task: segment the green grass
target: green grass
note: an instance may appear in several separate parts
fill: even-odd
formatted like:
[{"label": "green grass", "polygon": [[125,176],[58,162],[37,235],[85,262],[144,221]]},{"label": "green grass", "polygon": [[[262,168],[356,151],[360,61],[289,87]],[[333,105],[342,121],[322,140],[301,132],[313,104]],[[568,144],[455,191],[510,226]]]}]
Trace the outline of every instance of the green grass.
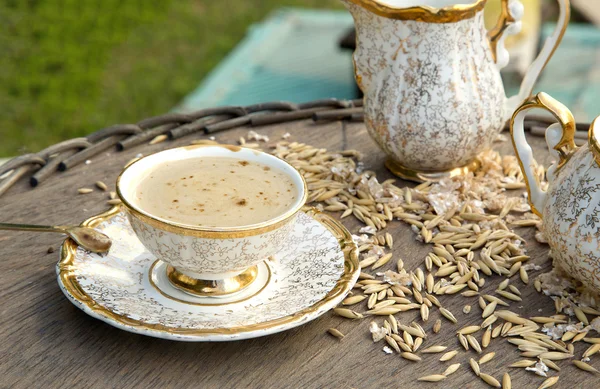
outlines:
[{"label": "green grass", "polygon": [[261,20],[274,9],[284,6],[323,8],[340,8],[338,0],[161,0],[157,1],[139,0],[2,0],[0,4],[0,145],[0,157],[35,151],[65,139],[81,136],[111,124],[132,122],[168,111],[200,83],[203,78],[242,38],[250,25]]}]

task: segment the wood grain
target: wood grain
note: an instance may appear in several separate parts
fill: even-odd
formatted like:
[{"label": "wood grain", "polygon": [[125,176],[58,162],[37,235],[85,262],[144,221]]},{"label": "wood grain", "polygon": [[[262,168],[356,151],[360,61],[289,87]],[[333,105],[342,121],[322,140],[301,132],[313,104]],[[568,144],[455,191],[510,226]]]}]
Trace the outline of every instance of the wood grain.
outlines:
[{"label": "wood grain", "polygon": [[[408,362],[397,355],[387,355],[382,351],[383,343],[373,344],[368,331],[369,320],[350,321],[328,313],[313,322],[286,332],[258,339],[225,343],[179,343],[127,333],[88,316],[67,301],[56,284],[55,267],[59,253],[47,253],[48,247],[58,248],[63,238],[59,235],[0,231],[0,387],[5,388],[304,388],[388,388],[405,387],[484,388],[488,387],[469,370],[468,361],[475,352],[462,352],[450,362],[440,363],[436,354],[424,354],[421,363]],[[23,180],[0,199],[0,213],[2,221],[46,224],[77,223],[106,209],[107,194],[99,191],[86,195],[77,195],[77,187],[93,187],[94,181],[103,180],[114,190],[114,181],[125,162],[139,153],[145,154],[188,143],[200,134],[176,141],[138,147],[119,153],[111,150],[83,165],[53,176],[33,191]],[[272,144],[286,132],[292,133],[292,139],[333,150],[355,148],[365,153],[365,166],[376,171],[381,181],[392,176],[383,166],[384,157],[368,136],[363,124],[337,122],[322,124],[305,121],[259,128],[258,132],[270,135]],[[438,343],[458,350],[455,332],[461,326],[480,323],[480,312],[476,298],[442,297],[442,303],[459,318],[459,326],[444,321],[440,334],[433,335],[430,330],[439,313],[433,309],[429,322],[423,325],[430,335],[422,348]],[[387,230],[393,234],[395,255],[404,259],[407,268],[413,269],[420,265],[430,248],[416,241],[410,229],[400,222],[391,222]],[[531,315],[548,315],[553,313],[553,305],[550,299],[523,285],[515,278],[512,282],[523,291],[523,303],[511,305],[515,311]],[[495,339],[488,349],[497,353],[495,358],[482,366],[482,370],[500,380],[508,364],[522,358],[505,340]],[[568,363],[561,363],[562,370],[557,388],[592,388],[599,378],[574,368]],[[521,369],[510,369],[514,388],[537,387],[544,379]],[[417,383],[416,377],[443,372],[450,363],[462,363],[460,370],[441,383]],[[527,231],[529,254],[547,270],[547,248],[536,243]],[[543,138],[529,137],[539,160],[549,162]],[[247,129],[237,129],[216,136],[220,142],[233,142],[247,133]],[[337,327],[347,336],[340,341],[325,333],[329,327]],[[397,315],[400,322],[407,323],[416,318],[416,311]],[[494,290],[502,277],[489,278],[484,291]],[[504,154],[512,154],[511,142],[505,142],[498,147]],[[347,217],[343,223],[354,233],[359,225]],[[468,303],[474,306],[471,313],[464,315],[461,308]],[[579,356],[585,346],[580,344],[576,348]],[[600,368],[597,359],[591,363]]]}]

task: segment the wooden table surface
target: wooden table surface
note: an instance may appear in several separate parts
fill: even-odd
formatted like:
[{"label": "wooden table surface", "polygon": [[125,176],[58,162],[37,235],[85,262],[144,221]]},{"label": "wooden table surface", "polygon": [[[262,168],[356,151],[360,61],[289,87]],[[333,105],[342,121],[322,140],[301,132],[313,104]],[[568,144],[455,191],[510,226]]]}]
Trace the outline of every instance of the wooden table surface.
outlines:
[{"label": "wooden table surface", "polygon": [[[0,231],[0,388],[312,388],[483,388],[488,387],[470,371],[468,361],[475,353],[462,351],[451,363],[463,363],[459,370],[441,383],[416,382],[416,377],[443,372],[449,363],[438,362],[439,354],[424,354],[422,362],[414,363],[382,351],[383,343],[372,343],[368,328],[370,320],[352,321],[327,313],[315,321],[282,333],[256,339],[223,343],[181,343],[142,336],[116,329],[83,313],[65,298],[57,285],[55,271],[59,247],[63,238],[59,235]],[[113,151],[103,153],[91,162],[55,175],[32,191],[24,179],[0,199],[1,221],[46,224],[73,224],[106,210],[106,194],[99,191],[86,195],[77,195],[77,187],[93,187],[94,181],[103,180],[114,190],[114,182],[124,163],[139,153],[148,153],[188,143],[202,134],[151,146],[142,146],[120,153]],[[353,148],[365,152],[365,166],[376,171],[381,182],[392,175],[383,167],[384,157],[369,137],[362,123],[331,122],[323,124],[305,121],[252,129],[271,136],[271,142],[279,140],[284,132],[292,133],[291,139],[334,150]],[[442,303],[459,318],[458,326],[445,321],[439,334],[431,334],[431,328],[440,313],[435,309],[424,327],[430,335],[425,345],[441,344],[459,350],[455,331],[464,326],[481,322],[477,299],[458,296],[442,296]],[[404,259],[406,268],[410,270],[420,265],[431,247],[418,243],[407,225],[394,221],[386,228],[395,237],[394,254]],[[554,311],[552,300],[536,292],[531,284],[526,287],[515,277],[512,281],[523,291],[523,303],[512,303],[511,310],[526,315],[552,315]],[[482,366],[482,370],[500,380],[508,365],[520,359],[519,353],[502,338],[493,339],[487,350],[498,353],[493,360]],[[600,388],[600,378],[576,369],[568,362],[562,362],[558,388]],[[510,369],[514,388],[537,388],[544,379],[522,369]],[[533,260],[548,270],[547,248],[534,242],[531,229],[522,232]],[[543,138],[529,136],[539,162],[549,162]],[[218,134],[217,141],[233,142],[249,130],[243,128]],[[346,336],[341,342],[325,333],[329,327],[338,327]],[[408,323],[417,317],[418,312],[412,311],[396,315],[401,322]],[[497,276],[489,279],[484,291],[492,291],[503,278]],[[343,223],[353,232],[357,232],[359,224],[349,216]],[[510,141],[499,145],[501,153],[512,154]],[[467,315],[461,312],[465,304],[473,305],[473,311]],[[577,356],[586,345],[577,344]],[[54,253],[47,253],[49,247],[56,249]],[[537,273],[530,272],[532,281]],[[598,361],[591,361],[599,369]]]}]

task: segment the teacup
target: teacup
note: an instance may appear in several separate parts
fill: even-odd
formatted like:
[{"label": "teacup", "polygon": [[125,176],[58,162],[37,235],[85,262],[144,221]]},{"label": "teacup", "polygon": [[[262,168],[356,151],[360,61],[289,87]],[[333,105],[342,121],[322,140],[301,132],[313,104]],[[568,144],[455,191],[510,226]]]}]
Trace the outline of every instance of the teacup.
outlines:
[{"label": "teacup", "polygon": [[[123,204],[133,229],[144,246],[159,259],[166,262],[168,278],[178,288],[193,294],[207,296],[216,296],[234,293],[248,286],[257,276],[257,264],[278,253],[278,246],[290,233],[297,215],[305,203],[308,193],[306,184],[301,174],[288,163],[272,155],[260,151],[236,146],[222,145],[213,146],[199,145],[175,148],[144,157],[125,168],[117,180],[117,193]],[[141,206],[135,191],[142,179],[166,162],[198,159],[203,157],[215,157],[232,158],[259,163],[287,174],[297,191],[295,198],[282,214],[260,223],[230,227],[213,227],[183,224],[151,214]]]}]

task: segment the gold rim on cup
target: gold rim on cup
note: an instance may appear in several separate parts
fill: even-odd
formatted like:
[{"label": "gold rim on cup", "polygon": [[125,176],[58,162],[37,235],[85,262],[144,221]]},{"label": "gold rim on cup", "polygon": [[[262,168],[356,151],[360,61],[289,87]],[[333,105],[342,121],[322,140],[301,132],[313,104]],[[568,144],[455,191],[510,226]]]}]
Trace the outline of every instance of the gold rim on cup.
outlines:
[{"label": "gold rim on cup", "polygon": [[264,152],[240,146],[224,145],[192,145],[169,149],[174,150],[178,149],[187,150],[199,148],[222,147],[233,151],[237,151],[245,149],[254,152],[264,154],[277,159],[283,162],[297,172],[302,182],[302,197],[296,206],[278,217],[259,223],[252,225],[236,227],[209,227],[195,226],[179,223],[158,218],[146,212],[130,203],[123,194],[121,188],[121,181],[122,177],[127,170],[160,152],[143,157],[127,166],[118,176],[116,186],[116,191],[119,198],[127,210],[143,222],[161,230],[182,235],[204,238],[226,239],[246,237],[257,235],[274,230],[285,224],[297,214],[304,205],[308,197],[308,190],[306,182],[303,176],[292,165],[278,157]]}]

